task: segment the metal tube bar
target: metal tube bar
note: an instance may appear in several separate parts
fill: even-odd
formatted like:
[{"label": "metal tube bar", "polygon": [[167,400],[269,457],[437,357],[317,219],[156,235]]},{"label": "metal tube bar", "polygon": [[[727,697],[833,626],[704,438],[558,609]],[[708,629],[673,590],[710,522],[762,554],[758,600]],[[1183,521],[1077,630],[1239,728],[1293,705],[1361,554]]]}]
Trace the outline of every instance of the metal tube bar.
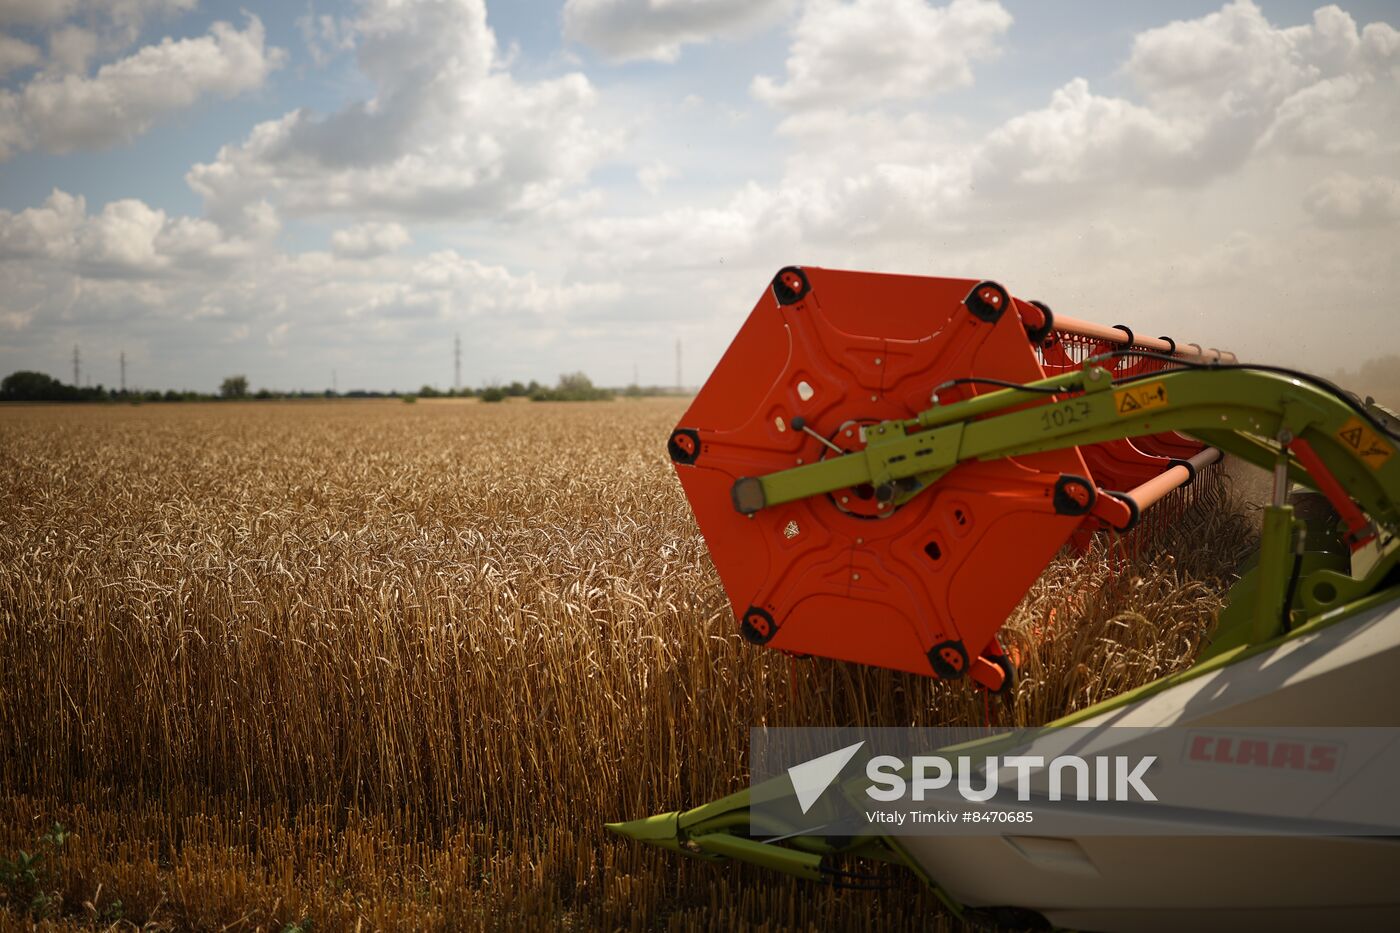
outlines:
[{"label": "metal tube bar", "polygon": [[[1118,328],[1056,314],[1054,318],[1054,329],[1079,336],[1128,346],[1128,339],[1124,331]],[[1191,344],[1178,341],[1174,352],[1176,356],[1208,362],[1216,361],[1228,363],[1238,362],[1237,356],[1231,352],[1203,348],[1198,344]],[[1173,354],[1172,343],[1159,339],[1135,335],[1131,346],[1166,354]]]},{"label": "metal tube bar", "polygon": [[1168,494],[1184,485],[1202,469],[1219,460],[1223,454],[1218,448],[1208,447],[1186,461],[1190,466],[1180,465],[1174,466],[1130,491],[1126,495],[1134,501],[1140,512],[1145,511]]}]

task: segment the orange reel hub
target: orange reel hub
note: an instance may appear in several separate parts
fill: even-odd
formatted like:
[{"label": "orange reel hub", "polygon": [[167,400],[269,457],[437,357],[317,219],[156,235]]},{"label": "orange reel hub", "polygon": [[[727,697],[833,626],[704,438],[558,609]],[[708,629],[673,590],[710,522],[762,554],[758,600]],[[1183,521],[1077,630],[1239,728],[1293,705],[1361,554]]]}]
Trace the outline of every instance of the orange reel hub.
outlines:
[{"label": "orange reel hub", "polygon": [[[996,461],[964,463],[900,506],[879,491],[858,486],[741,515],[730,496],[736,479],[768,474],[861,448],[861,426],[911,417],[928,407],[935,388],[952,379],[975,376],[1023,383],[1045,376],[1035,348],[1049,335],[1050,315],[990,282],[827,270],[784,268],[764,294],[669,439],[668,449],[746,639],[769,647],[947,678],[967,676],[994,690],[1008,686],[1011,669],[994,635],[1033,581],[1101,500],[1122,507],[1098,493],[1082,455],[1076,448]],[[942,403],[976,395],[978,386],[939,391]]]}]

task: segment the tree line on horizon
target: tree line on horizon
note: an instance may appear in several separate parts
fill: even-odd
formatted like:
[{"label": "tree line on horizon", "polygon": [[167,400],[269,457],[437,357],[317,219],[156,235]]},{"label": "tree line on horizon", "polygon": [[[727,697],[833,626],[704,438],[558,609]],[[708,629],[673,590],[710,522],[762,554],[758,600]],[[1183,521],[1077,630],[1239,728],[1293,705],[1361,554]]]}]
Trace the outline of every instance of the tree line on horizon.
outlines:
[{"label": "tree line on horizon", "polygon": [[22,370],[0,379],[0,401],[33,402],[194,402],[200,401],[347,398],[402,398],[408,402],[420,398],[478,398],[484,402],[499,402],[509,398],[528,398],[534,401],[602,401],[620,396],[637,397],[675,394],[675,390],[661,387],[632,385],[620,390],[595,386],[589,377],[581,372],[561,374],[552,388],[532,379],[527,384],[516,380],[506,384],[490,383],[477,389],[469,388],[441,390],[426,384],[416,392],[383,391],[356,389],[339,392],[329,389],[322,391],[286,391],[263,388],[253,391],[246,377],[239,374],[223,379],[218,393],[206,393],[189,390],[151,390],[106,388],[102,385],[78,386],[67,384],[45,373]]}]

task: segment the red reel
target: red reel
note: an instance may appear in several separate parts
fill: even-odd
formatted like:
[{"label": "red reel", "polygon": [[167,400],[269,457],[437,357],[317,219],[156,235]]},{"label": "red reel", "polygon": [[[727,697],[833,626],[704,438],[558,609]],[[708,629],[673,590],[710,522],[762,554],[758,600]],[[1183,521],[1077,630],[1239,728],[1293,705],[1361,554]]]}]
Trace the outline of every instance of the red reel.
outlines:
[{"label": "red reel", "polygon": [[[745,637],[769,647],[948,678],[970,676],[994,690],[1005,684],[1007,669],[994,635],[1033,581],[1094,507],[1097,492],[1083,458],[1075,448],[958,467],[901,506],[883,504],[878,491],[857,487],[744,514],[736,512],[730,489],[739,477],[761,476],[860,448],[861,425],[913,416],[929,406],[934,389],[949,380],[972,376],[1028,383],[1044,376],[1032,339],[1045,318],[992,282],[789,267],[778,273],[672,435],[668,448]],[[939,392],[943,404],[979,393],[977,386]]]}]

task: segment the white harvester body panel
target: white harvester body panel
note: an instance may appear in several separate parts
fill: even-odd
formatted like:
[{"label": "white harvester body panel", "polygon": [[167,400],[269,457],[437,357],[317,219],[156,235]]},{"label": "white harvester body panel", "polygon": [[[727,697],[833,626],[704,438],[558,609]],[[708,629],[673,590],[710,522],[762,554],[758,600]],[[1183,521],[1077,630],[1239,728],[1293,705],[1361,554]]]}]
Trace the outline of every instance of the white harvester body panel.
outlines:
[{"label": "white harvester body panel", "polygon": [[[1093,930],[1206,930],[1400,927],[1400,838],[1379,836],[1239,835],[1183,835],[1181,823],[1162,834],[1162,813],[1102,816],[1105,835],[916,836],[900,838],[901,847],[956,901],[970,907],[1014,906],[1037,911],[1057,926]],[[1095,754],[1105,754],[1125,727],[1307,727],[1400,725],[1400,710],[1394,702],[1394,684],[1400,681],[1400,604],[1400,600],[1362,613],[1075,725],[1074,732],[1102,729],[1103,741],[1093,741]],[[1394,754],[1379,756],[1354,779],[1369,785],[1395,786]],[[1205,816],[1219,826],[1218,813]],[[1135,819],[1144,831],[1133,835]]]}]

